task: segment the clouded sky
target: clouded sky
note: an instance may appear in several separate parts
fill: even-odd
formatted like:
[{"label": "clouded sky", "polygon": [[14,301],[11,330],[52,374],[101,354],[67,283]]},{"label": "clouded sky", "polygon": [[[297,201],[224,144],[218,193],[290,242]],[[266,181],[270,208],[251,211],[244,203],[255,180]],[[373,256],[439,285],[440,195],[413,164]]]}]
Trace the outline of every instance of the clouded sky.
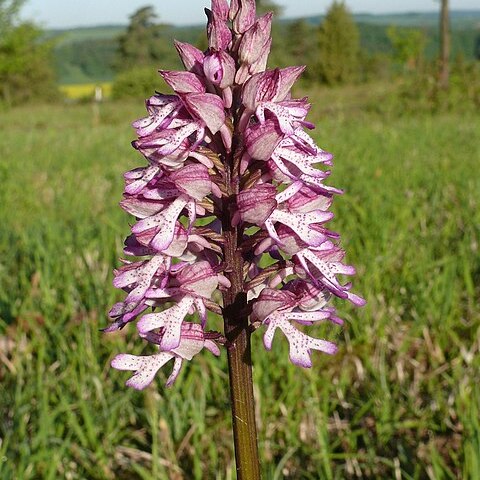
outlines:
[{"label": "clouded sky", "polygon": [[[203,22],[203,7],[209,6],[210,0],[28,0],[22,17],[34,20],[46,28],[96,25],[103,24],[125,24],[128,20],[128,16],[140,7],[147,5],[154,5],[163,22],[180,25],[193,24]],[[438,9],[438,1],[432,0],[346,0],[353,13],[384,13],[414,11],[430,11]],[[285,7],[285,17],[296,17],[313,14],[324,13],[331,0],[277,0],[277,3]],[[479,0],[451,0],[451,9],[480,9],[480,4]]]}]

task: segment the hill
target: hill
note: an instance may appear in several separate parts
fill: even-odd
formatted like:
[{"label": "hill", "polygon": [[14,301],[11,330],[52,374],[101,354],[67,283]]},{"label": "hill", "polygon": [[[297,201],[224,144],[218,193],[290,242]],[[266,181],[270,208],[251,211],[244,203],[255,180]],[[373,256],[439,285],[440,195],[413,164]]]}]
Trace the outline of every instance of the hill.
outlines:
[{"label": "hill", "polygon": [[98,26],[73,28],[69,29],[53,29],[47,30],[46,34],[47,38],[51,39],[53,38],[57,40],[57,45],[59,46],[72,43],[80,42],[88,40],[108,40],[116,38],[127,29],[125,25],[100,25]]},{"label": "hill", "polygon": [[[436,27],[438,23],[438,12],[413,12],[411,13],[385,14],[355,14],[354,17],[357,23],[371,24],[376,25],[394,25],[406,27]],[[67,29],[51,29],[46,31],[49,38],[60,37],[60,44],[71,43],[86,40],[102,40],[115,38],[126,30],[126,25],[98,25],[100,26],[82,27]],[[480,10],[453,10],[451,13],[451,25],[453,30],[466,29],[480,29]],[[173,28],[181,33],[193,29],[199,32],[205,26],[201,25],[192,25],[190,26],[177,26]],[[322,14],[305,18],[309,23],[318,24],[323,20]],[[281,19],[282,23],[289,23],[297,19]]]},{"label": "hill", "polygon": [[[55,57],[57,75],[60,83],[65,84],[109,81],[114,77],[113,65],[118,38],[127,28],[123,25],[102,25],[67,29],[51,29],[46,32],[46,38],[56,40]],[[438,49],[438,37],[437,32],[438,12],[422,12],[418,13],[404,13],[384,15],[356,14],[355,19],[360,28],[362,45],[367,53],[389,53],[391,49],[386,32],[388,27],[392,25],[405,28],[422,28],[428,39],[426,56],[432,58]],[[454,56],[460,53],[466,58],[474,58],[475,44],[480,33],[480,10],[458,11],[453,10],[451,14],[452,34],[452,50]],[[204,30],[204,25],[193,25],[191,26],[173,26],[167,30],[165,41],[171,42],[173,38],[196,44]],[[279,34],[296,19],[282,19],[279,23]],[[322,15],[305,18],[311,25],[318,25],[323,20]]]},{"label": "hill", "polygon": [[[427,27],[434,27],[438,26],[439,16],[438,12],[412,12],[410,13],[384,14],[355,14],[354,17],[357,23],[377,25],[393,25],[401,27],[414,27],[418,28]],[[480,28],[480,10],[452,10],[450,15],[451,19],[451,24],[452,30],[459,30]],[[319,24],[323,18],[322,14],[306,18],[311,24]]]}]

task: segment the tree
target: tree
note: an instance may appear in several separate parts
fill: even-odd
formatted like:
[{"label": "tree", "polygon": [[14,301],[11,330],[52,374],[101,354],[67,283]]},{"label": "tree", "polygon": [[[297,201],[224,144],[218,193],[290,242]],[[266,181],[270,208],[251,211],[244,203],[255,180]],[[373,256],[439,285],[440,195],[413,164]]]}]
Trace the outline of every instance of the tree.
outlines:
[{"label": "tree", "polygon": [[118,39],[114,38],[87,39],[71,42],[64,42],[55,49],[55,60],[56,70],[60,81],[64,83],[87,83],[110,80],[114,74],[113,69],[113,65],[115,61],[118,48]]},{"label": "tree", "polygon": [[330,7],[319,29],[319,73],[322,80],[329,84],[334,84],[355,81],[358,76],[358,58],[360,49],[359,36],[359,31],[350,12],[343,1],[338,2],[334,1]]},{"label": "tree", "polygon": [[52,64],[52,44],[42,40],[42,31],[33,24],[19,21],[18,14],[23,0],[0,0],[0,100],[10,105],[35,100],[51,99],[58,93],[56,87]]},{"label": "tree", "polygon": [[153,67],[137,67],[135,69],[119,73],[116,77],[112,87],[112,99],[137,98],[145,98],[151,96],[159,87],[161,82],[159,76]]},{"label": "tree", "polygon": [[299,19],[291,23],[287,28],[287,47],[290,59],[289,60],[299,65],[306,65],[307,69],[305,73],[305,78],[311,78],[316,74],[314,73],[315,67],[316,57],[318,53],[315,48],[316,44],[314,40],[316,36],[316,28],[303,19]]},{"label": "tree", "polygon": [[24,4],[25,0],[0,0],[0,34],[1,32],[0,39],[8,30],[12,29],[21,7]]},{"label": "tree", "polygon": [[283,7],[280,6],[273,1],[271,0],[257,0],[256,2],[256,6],[258,15],[262,15],[265,13],[269,12],[273,12],[275,17],[277,18],[281,16],[283,12]]},{"label": "tree", "polygon": [[449,78],[450,46],[450,32],[449,9],[449,5],[448,0],[441,0],[440,29],[440,59],[439,63],[440,67],[439,78],[439,86],[443,89],[447,89],[449,85]]},{"label": "tree", "polygon": [[426,42],[426,34],[420,30],[407,28],[398,28],[392,25],[387,31],[387,35],[392,45],[394,58],[398,62],[408,71],[413,71],[419,67],[423,59]]},{"label": "tree", "polygon": [[130,18],[130,23],[125,33],[119,38],[119,47],[116,64],[117,70],[122,71],[129,70],[134,67],[151,65],[162,60],[162,64],[165,64],[164,59],[169,53],[168,42],[166,38],[168,31],[168,26],[156,23],[157,17],[152,6],[145,6],[136,11]]},{"label": "tree", "polygon": [[118,98],[130,96],[146,96],[151,94],[155,89],[160,87],[162,81],[152,66],[161,66],[166,69],[175,69],[179,67],[179,61],[172,48],[170,48],[171,40],[169,33],[170,26],[157,23],[157,17],[152,6],[146,6],[136,11],[130,18],[130,23],[126,32],[119,38],[119,47],[115,66],[119,73],[116,77],[113,84],[113,97]]}]

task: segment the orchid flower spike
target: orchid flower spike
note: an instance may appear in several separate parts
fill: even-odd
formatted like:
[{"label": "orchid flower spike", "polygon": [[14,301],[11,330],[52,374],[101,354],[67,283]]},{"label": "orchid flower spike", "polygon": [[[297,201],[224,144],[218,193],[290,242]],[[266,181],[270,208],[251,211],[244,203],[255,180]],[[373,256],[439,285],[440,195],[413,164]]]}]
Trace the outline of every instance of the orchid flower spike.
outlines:
[{"label": "orchid flower spike", "polygon": [[[255,0],[212,0],[210,9],[206,9],[208,48],[203,52],[189,44],[176,42],[175,46],[186,70],[180,71],[160,70],[160,75],[175,93],[170,95],[157,93],[146,101],[147,115],[133,123],[137,137],[132,146],[145,157],[146,165],[125,173],[125,189],[121,207],[134,218],[123,252],[128,259],[114,273],[114,286],[125,291],[125,298],[110,309],[111,322],[104,330],[110,334],[135,321],[136,331],[146,346],[145,355],[118,354],[111,363],[112,368],[134,372],[126,385],[142,390],[152,383],[158,371],[172,360],[173,369],[166,383],[171,386],[179,375],[183,363],[207,350],[216,355],[233,342],[233,313],[244,317],[243,330],[263,332],[264,347],[270,351],[277,330],[285,337],[291,363],[304,368],[312,367],[314,351],[334,355],[338,348],[331,340],[315,338],[310,333],[320,322],[343,323],[330,303],[334,296],[360,306],[365,303],[342,278],[355,275],[355,268],[344,263],[345,252],[340,245],[340,236],[326,226],[333,216],[330,209],[334,196],[343,192],[326,183],[331,173],[333,155],[318,147],[307,131],[315,127],[306,119],[311,106],[306,98],[294,99],[291,88],[304,70],[303,66],[266,70],[271,44],[272,13],[256,18]],[[208,329],[212,316],[224,314],[225,331],[221,333]]]}]

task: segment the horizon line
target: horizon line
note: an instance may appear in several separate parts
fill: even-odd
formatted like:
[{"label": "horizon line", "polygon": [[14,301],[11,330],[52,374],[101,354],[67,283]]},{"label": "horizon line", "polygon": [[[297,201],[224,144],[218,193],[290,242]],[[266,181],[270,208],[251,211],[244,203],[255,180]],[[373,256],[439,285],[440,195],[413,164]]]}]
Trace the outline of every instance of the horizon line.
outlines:
[{"label": "horizon line", "polygon": [[[412,10],[385,12],[384,13],[358,12],[352,12],[352,16],[371,16],[375,17],[407,15],[419,15],[436,13],[439,17],[440,13],[436,8],[431,10],[420,10],[416,11]],[[128,26],[128,23],[99,23],[97,24],[81,24],[66,26],[41,26],[45,30],[69,30],[85,28],[114,27],[123,27]],[[279,19],[286,20],[291,20],[304,19],[316,17],[322,17],[326,14],[319,13],[299,17],[295,16],[280,16]],[[199,20],[199,23],[188,23],[184,24],[180,23],[167,23],[164,25],[170,25],[174,27],[180,27],[184,28],[204,26]],[[480,13],[480,8],[476,9],[463,9],[451,9],[450,13],[460,12],[467,13],[471,12]]]}]

